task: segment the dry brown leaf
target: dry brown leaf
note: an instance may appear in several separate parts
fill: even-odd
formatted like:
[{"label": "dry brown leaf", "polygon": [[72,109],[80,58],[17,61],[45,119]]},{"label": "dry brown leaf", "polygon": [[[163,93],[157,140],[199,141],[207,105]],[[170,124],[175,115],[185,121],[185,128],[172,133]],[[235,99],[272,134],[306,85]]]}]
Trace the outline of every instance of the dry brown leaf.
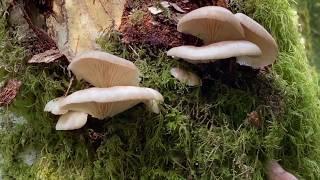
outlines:
[{"label": "dry brown leaf", "polygon": [[46,51],[45,52],[34,55],[28,62],[29,63],[50,63],[55,61],[65,56],[59,52],[61,51],[55,49],[51,49]]},{"label": "dry brown leaf", "polygon": [[0,93],[0,106],[9,105],[14,99],[18,93],[19,90],[22,84],[21,81],[20,81],[13,79],[8,81],[5,87],[1,88]]}]

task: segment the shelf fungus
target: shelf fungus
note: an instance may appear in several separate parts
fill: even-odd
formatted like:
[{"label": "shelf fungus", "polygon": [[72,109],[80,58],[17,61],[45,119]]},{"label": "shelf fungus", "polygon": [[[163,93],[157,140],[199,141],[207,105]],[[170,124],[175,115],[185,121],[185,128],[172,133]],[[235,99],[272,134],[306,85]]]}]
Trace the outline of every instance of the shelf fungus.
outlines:
[{"label": "shelf fungus", "polygon": [[144,103],[148,109],[155,113],[160,113],[159,103],[163,101],[162,95],[157,91],[149,88],[139,87],[139,70],[132,62],[107,53],[96,51],[89,51],[80,54],[74,58],[68,68],[75,74],[78,79],[83,79],[97,87],[77,91],[65,97],[60,97],[50,101],[45,107],[44,111],[57,115],[61,115],[56,125],[56,130],[72,130],[81,128],[87,123],[88,114],[95,118],[102,119],[112,117],[131,108],[140,103]]},{"label": "shelf fungus", "polygon": [[195,64],[213,62],[221,59],[225,59],[233,57],[237,57],[237,62],[241,65],[251,66],[253,68],[261,68],[271,64],[275,61],[278,53],[278,48],[276,43],[272,36],[258,23],[246,15],[239,13],[235,15],[225,8],[213,6],[207,6],[193,11],[187,14],[179,21],[177,29],[183,33],[190,34],[199,38],[204,41],[204,46],[199,47],[187,45],[173,48],[168,51],[167,55],[172,57],[185,59],[189,63]]}]

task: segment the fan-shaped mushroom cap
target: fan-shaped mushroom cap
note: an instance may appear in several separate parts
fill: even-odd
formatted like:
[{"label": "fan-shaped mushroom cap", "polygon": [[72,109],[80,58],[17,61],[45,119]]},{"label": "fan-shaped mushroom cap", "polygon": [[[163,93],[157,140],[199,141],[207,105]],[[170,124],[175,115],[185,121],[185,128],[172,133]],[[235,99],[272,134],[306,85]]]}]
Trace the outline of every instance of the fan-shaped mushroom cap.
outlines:
[{"label": "fan-shaped mushroom cap", "polygon": [[159,102],[163,101],[162,95],[157,91],[149,88],[145,88],[132,86],[114,86],[116,87],[104,88],[91,88],[83,90],[78,91],[68,96],[60,102],[60,109],[68,111],[72,111],[83,112],[89,114],[98,119],[103,119],[107,117],[111,117],[128,109],[142,102],[152,100]]},{"label": "fan-shaped mushroom cap", "polygon": [[219,42],[205,46],[200,47],[190,46],[183,46],[177,47],[170,49],[167,53],[168,56],[178,57],[184,59],[190,63],[195,64],[202,63],[213,62],[219,59],[224,59],[232,57],[245,56],[256,56],[261,55],[261,51],[259,47],[256,45],[248,41],[243,41],[239,40],[241,41],[225,41]]},{"label": "fan-shaped mushroom cap", "polygon": [[276,60],[278,53],[278,47],[276,42],[269,32],[262,26],[254,20],[244,14],[240,13],[236,13],[235,16],[241,23],[244,29],[245,35],[245,39],[249,41],[258,45],[262,52],[262,56],[252,57],[239,57],[237,60],[239,64],[250,66],[254,68],[260,68],[271,64]]},{"label": "fan-shaped mushroom cap", "polygon": [[123,86],[138,86],[140,81],[139,76],[139,71],[135,65],[131,62],[122,58],[104,52],[96,51],[88,51],[77,56],[73,59],[68,68],[75,74],[78,79],[83,79],[90,83],[94,86],[99,87]]},{"label": "fan-shaped mushroom cap", "polygon": [[182,68],[172,68],[170,71],[171,75],[173,76],[180,81],[187,84],[187,85],[192,86],[201,86],[202,82],[200,78],[195,74],[192,72],[186,70]]},{"label": "fan-shaped mushroom cap", "polygon": [[61,115],[56,125],[56,130],[73,130],[82,128],[86,123],[87,121],[88,114],[86,113],[81,112],[77,112],[71,111],[72,112],[68,112],[65,114]]},{"label": "fan-shaped mushroom cap", "polygon": [[203,40],[206,45],[211,43],[229,40],[239,40],[244,39],[244,32],[238,19],[234,15],[233,13],[226,9],[221,7],[215,6],[206,6],[208,7],[203,7],[190,12],[181,18],[178,24],[178,31],[183,33],[190,34],[199,38]]},{"label": "fan-shaped mushroom cap", "polygon": [[48,102],[45,107],[44,110],[46,112],[51,112],[52,114],[59,115],[64,114],[68,112],[67,110],[62,110],[60,106],[61,102],[63,101],[65,97],[60,97],[55,99],[54,99]]}]

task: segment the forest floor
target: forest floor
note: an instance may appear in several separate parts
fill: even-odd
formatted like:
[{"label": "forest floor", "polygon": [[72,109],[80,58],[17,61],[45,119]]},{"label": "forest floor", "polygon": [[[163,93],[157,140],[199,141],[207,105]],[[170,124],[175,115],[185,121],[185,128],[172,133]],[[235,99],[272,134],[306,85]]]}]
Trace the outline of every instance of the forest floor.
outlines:
[{"label": "forest floor", "polygon": [[[61,132],[54,129],[57,117],[43,111],[45,105],[48,101],[65,94],[71,78],[67,72],[67,61],[62,60],[47,64],[27,64],[30,57],[42,50],[36,41],[32,44],[19,41],[19,37],[14,33],[16,29],[9,26],[5,15],[1,16],[0,29],[0,75],[3,86],[0,97],[6,100],[1,110],[0,129],[0,164],[3,179],[189,179],[265,179],[265,162],[271,159],[278,160],[283,167],[298,177],[305,179],[320,179],[320,117],[318,77],[308,60],[305,48],[302,43],[292,4],[286,0],[238,0],[229,5],[218,3],[236,12],[243,12],[260,23],[271,33],[278,43],[280,53],[275,64],[262,70],[254,70],[235,64],[233,59],[221,61],[204,66],[194,66],[165,56],[168,48],[182,44],[202,44],[197,39],[181,34],[176,30],[177,14],[175,9],[166,10],[157,16],[146,10],[151,5],[158,6],[154,1],[134,1],[127,3],[120,30],[108,32],[97,40],[103,50],[134,62],[142,73],[142,86],[157,89],[166,98],[158,115],[145,111],[141,104],[106,121],[99,121],[91,118],[85,127],[76,131]],[[170,69],[177,66],[188,68],[200,75],[203,80],[203,87],[188,87],[174,79],[170,74]],[[187,11],[206,5],[213,5],[211,1],[190,1],[183,4],[179,1],[172,1]],[[75,81],[70,89],[70,93],[83,88],[87,84]],[[5,14],[5,8],[0,8],[1,14]],[[50,47],[50,39],[46,45]],[[233,71],[228,70],[233,65]],[[10,101],[17,96],[10,105]]]}]

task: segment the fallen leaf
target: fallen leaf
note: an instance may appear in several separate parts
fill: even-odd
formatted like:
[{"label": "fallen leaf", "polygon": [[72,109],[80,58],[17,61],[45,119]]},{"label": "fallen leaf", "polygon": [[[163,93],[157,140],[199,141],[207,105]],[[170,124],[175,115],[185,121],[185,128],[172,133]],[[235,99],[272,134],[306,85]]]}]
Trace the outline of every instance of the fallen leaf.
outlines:
[{"label": "fallen leaf", "polygon": [[167,1],[163,1],[159,3],[161,4],[160,5],[164,8],[169,8],[171,5],[172,4]]},{"label": "fallen leaf", "polygon": [[[154,15],[155,15],[159,14],[163,12],[163,9],[153,6],[151,7],[149,7],[148,10]],[[160,4],[163,8],[168,9],[171,5],[172,4],[167,1],[161,1]]]},{"label": "fallen leaf", "polygon": [[162,9],[152,6],[153,7],[149,7],[148,10],[154,15],[156,15],[161,13],[164,11]]},{"label": "fallen leaf", "polygon": [[22,84],[21,81],[20,81],[13,79],[8,81],[5,87],[1,88],[0,93],[0,106],[9,105],[14,99],[18,93],[19,90]]},{"label": "fallen leaf", "polygon": [[184,10],[175,3],[170,3],[171,6],[177,11],[181,13],[186,13],[186,11]]},{"label": "fallen leaf", "polygon": [[45,52],[34,55],[28,62],[29,63],[50,63],[55,61],[65,56],[58,50],[54,49],[51,49],[46,51]]}]

